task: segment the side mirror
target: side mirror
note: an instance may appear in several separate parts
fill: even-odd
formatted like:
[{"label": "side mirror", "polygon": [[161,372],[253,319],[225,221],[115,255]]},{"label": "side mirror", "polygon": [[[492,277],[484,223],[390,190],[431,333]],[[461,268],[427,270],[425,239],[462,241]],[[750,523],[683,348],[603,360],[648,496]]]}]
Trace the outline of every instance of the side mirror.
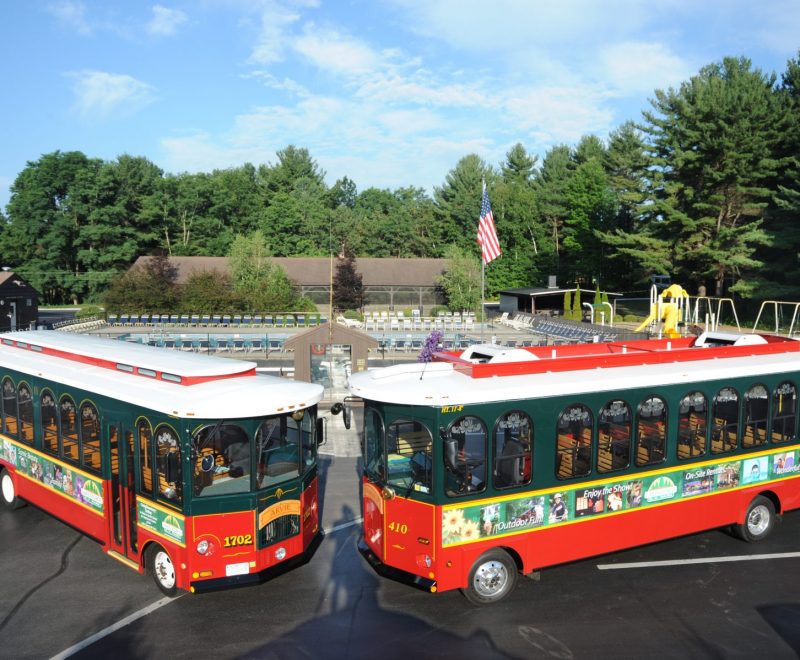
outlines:
[{"label": "side mirror", "polygon": [[351,411],[350,406],[344,405],[342,410],[343,416],[343,421],[345,428],[349,430],[351,427]]},{"label": "side mirror", "polygon": [[326,441],[324,419],[320,416],[316,421],[316,440],[317,446],[323,445]]},{"label": "side mirror", "polygon": [[447,467],[452,471],[458,473],[458,468],[457,463],[458,445],[457,438],[449,437],[444,440],[444,456]]}]

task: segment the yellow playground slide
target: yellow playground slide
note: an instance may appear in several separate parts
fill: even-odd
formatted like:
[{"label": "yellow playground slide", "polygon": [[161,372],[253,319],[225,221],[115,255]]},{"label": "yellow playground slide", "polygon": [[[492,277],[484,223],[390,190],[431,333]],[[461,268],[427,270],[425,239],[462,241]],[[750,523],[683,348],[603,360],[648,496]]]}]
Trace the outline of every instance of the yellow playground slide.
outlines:
[{"label": "yellow playground slide", "polygon": [[[683,301],[678,299],[688,299],[689,295],[680,285],[674,284],[662,292],[655,301],[655,296],[651,296],[650,314],[641,325],[636,328],[636,332],[641,332],[655,321],[662,322],[662,335],[672,338],[680,337],[678,326],[682,319]],[[675,300],[677,302],[665,302],[665,299]]]}]

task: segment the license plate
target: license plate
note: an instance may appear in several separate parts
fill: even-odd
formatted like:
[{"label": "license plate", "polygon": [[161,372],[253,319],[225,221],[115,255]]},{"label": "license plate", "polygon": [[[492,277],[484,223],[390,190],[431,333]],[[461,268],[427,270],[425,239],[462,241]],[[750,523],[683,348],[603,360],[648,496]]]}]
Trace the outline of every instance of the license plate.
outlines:
[{"label": "license plate", "polygon": [[241,563],[231,564],[226,565],[226,576],[234,576],[248,574],[249,572],[249,562],[245,562]]}]

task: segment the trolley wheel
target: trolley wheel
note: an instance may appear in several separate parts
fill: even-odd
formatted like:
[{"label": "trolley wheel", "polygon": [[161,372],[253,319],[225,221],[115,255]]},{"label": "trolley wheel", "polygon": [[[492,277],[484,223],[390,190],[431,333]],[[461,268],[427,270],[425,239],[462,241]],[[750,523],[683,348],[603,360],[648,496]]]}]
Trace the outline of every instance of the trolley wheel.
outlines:
[{"label": "trolley wheel", "polygon": [[152,575],[155,582],[159,589],[167,596],[174,596],[177,592],[175,567],[169,554],[159,545],[156,544],[149,547],[147,553],[147,566]]},{"label": "trolley wheel", "polygon": [[518,574],[517,566],[508,553],[500,549],[493,549],[480,556],[473,565],[469,573],[468,584],[467,588],[461,590],[465,597],[473,604],[480,605],[498,602],[507,596],[515,586]]},{"label": "trolley wheel", "polygon": [[766,497],[759,495],[754,498],[748,507],[745,517],[744,523],[735,526],[734,530],[739,537],[744,540],[750,542],[756,542],[765,539],[771,532],[774,527],[776,520],[775,508],[773,502]]},{"label": "trolley wheel", "polygon": [[15,510],[25,505],[25,501],[16,495],[16,490],[13,478],[9,471],[5,469],[0,469],[0,492],[4,507],[10,510]]}]

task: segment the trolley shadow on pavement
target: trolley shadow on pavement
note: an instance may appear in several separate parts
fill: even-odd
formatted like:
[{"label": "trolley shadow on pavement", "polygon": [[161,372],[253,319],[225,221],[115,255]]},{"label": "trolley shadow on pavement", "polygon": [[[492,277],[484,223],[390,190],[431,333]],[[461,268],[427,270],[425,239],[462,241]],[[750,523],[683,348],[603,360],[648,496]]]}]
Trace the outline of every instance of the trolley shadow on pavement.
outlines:
[{"label": "trolley shadow on pavement", "polygon": [[800,658],[800,603],[774,603],[761,606],[756,606],[756,610],[770,626],[783,640]]},{"label": "trolley shadow on pavement", "polygon": [[[437,657],[467,659],[514,658],[498,650],[489,633],[480,630],[465,638],[446,631],[412,615],[383,609],[378,601],[379,579],[369,568],[358,580],[353,580],[348,571],[337,568],[337,559],[344,553],[354,552],[356,534],[339,532],[326,536],[326,544],[331,544],[332,560],[328,582],[320,594],[316,609],[318,614],[298,627],[238,657],[250,659],[271,658],[367,658],[424,657],[433,654]],[[333,527],[349,523],[356,514],[346,503]]]}]

